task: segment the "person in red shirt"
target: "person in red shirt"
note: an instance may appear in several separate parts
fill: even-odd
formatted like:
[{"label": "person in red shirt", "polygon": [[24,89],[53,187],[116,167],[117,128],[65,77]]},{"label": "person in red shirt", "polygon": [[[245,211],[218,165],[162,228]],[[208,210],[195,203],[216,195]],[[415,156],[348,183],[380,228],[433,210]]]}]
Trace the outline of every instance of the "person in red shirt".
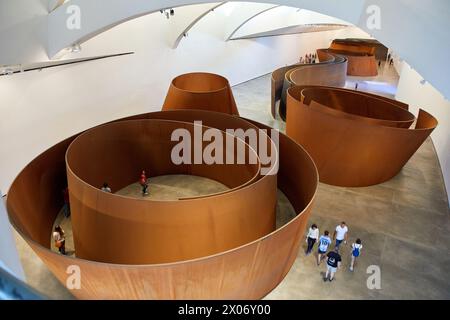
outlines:
[{"label": "person in red shirt", "polygon": [[141,174],[139,182],[142,187],[142,195],[148,195],[148,190],[147,192],[148,186],[148,184],[145,170],[143,170]]}]

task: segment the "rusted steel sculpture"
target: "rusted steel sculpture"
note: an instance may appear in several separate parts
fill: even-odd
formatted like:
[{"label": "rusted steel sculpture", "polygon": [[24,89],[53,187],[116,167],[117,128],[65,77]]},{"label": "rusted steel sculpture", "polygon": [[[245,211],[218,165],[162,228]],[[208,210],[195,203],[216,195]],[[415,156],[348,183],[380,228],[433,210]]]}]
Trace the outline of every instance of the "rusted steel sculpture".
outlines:
[{"label": "rusted steel sculpture", "polygon": [[195,109],[200,110],[221,112],[226,114],[239,115],[235,100],[231,88],[227,79],[219,75],[208,73],[187,73],[179,76],[173,79],[168,91],[162,110]]},{"label": "rusted steel sculpture", "polygon": [[321,63],[311,64],[297,64],[275,70],[272,74],[272,85],[271,108],[272,116],[276,119],[277,111],[277,104],[279,101],[279,114],[282,119],[286,121],[286,94],[288,89],[293,86],[312,85],[317,85],[341,87],[345,87],[347,67],[347,59],[338,55],[318,51],[318,57]]},{"label": "rusted steel sculpture", "polygon": [[286,129],[287,135],[303,146],[313,158],[318,168],[321,182],[337,186],[352,187],[362,187],[378,184],[388,180],[397,175],[402,168],[437,126],[438,122],[433,116],[424,111],[420,110],[415,127],[410,129],[415,120],[414,115],[407,111],[407,105],[390,99],[356,91],[337,88],[313,86],[292,87],[288,91],[288,104]]},{"label": "rusted steel sculpture", "polygon": [[[75,244],[77,257],[95,261],[125,264],[148,264],[173,262],[192,259],[219,253],[253,241],[275,230],[276,186],[276,175],[260,176],[260,163],[250,164],[248,160],[243,164],[194,164],[193,152],[189,164],[176,165],[171,158],[171,152],[179,142],[171,141],[171,133],[179,127],[188,130],[192,139],[189,143],[194,146],[194,128],[192,124],[164,120],[147,119],[118,122],[94,128],[77,137],[67,151],[68,180]],[[113,190],[119,190],[135,182],[136,172],[143,169],[155,176],[174,174],[190,174],[209,178],[221,182],[232,190],[226,192],[201,197],[168,201],[160,201],[130,198],[103,192],[96,186],[101,186],[106,176]],[[236,157],[236,150],[243,147],[248,158],[251,152],[254,159],[258,158],[256,152],[242,141],[233,136],[235,149],[221,151],[225,157]],[[224,142],[227,137],[225,132],[217,130]],[[197,128],[202,135],[207,127]],[[262,199],[258,194],[266,194]]]},{"label": "rusted steel sculpture", "polygon": [[375,55],[376,59],[386,61],[388,54],[388,48],[378,41],[374,39],[350,38],[344,39],[334,39],[330,47],[332,49],[363,53],[371,55]]},{"label": "rusted steel sculpture", "polygon": [[[370,54],[370,53],[354,51],[340,50],[330,48],[328,49],[319,49],[318,51],[326,52],[330,54],[333,54],[341,56],[346,57],[348,61],[347,72],[347,76],[373,77],[378,76],[378,65],[374,53]],[[374,47],[372,51],[376,50]]]},{"label": "rusted steel sculpture", "polygon": [[[34,159],[17,177],[8,193],[7,206],[11,222],[16,229],[61,282],[65,284],[68,276],[67,267],[74,265],[79,266],[82,274],[80,290],[74,290],[73,294],[80,299],[257,299],[263,297],[279,284],[289,271],[296,258],[317,189],[318,177],[314,163],[301,146],[283,134],[279,136],[279,175],[260,176],[261,164],[223,167],[189,166],[175,167],[167,162],[167,151],[173,143],[166,140],[168,132],[179,127],[191,130],[193,121],[201,120],[204,126],[224,131],[228,129],[268,129],[265,125],[221,113],[196,110],[177,110],[133,116],[101,126],[61,142]],[[230,187],[230,191],[203,197],[158,203],[97,192],[98,185],[106,173],[114,188],[127,184],[134,177],[129,177],[134,166],[145,166],[147,160],[157,174],[180,172],[204,175],[222,181]],[[67,175],[69,182],[77,258],[61,255],[50,250],[52,225],[61,207],[61,191],[67,184]],[[274,182],[288,197],[297,213],[296,217],[278,230],[273,229]],[[157,157],[148,159],[138,155],[158,151]],[[192,236],[194,231],[205,242],[215,242],[202,244]],[[137,252],[145,247],[132,241],[146,241],[145,253]],[[268,141],[277,141],[269,135],[259,137]],[[101,157],[108,157],[114,164],[105,164]],[[94,242],[103,242],[105,253],[99,252],[101,246]],[[88,161],[105,165],[104,169]],[[186,249],[190,243],[197,248]],[[168,236],[169,230],[173,231],[171,240]],[[152,231],[153,235],[139,234]],[[119,164],[123,173],[116,170]]]}]

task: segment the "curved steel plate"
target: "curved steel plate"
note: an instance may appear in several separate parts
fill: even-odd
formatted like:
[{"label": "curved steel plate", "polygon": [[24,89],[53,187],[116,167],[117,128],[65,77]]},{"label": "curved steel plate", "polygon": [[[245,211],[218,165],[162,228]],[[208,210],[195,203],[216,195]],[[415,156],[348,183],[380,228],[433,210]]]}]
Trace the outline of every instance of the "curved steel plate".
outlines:
[{"label": "curved steel plate", "polygon": [[310,153],[318,168],[320,176],[320,181],[328,184],[347,187],[360,187],[378,184],[390,179],[398,173],[436,127],[438,121],[432,116],[421,109],[414,129],[409,129],[415,118],[405,108],[404,104],[385,98],[379,98],[373,95],[344,89],[317,87],[309,87],[294,87],[288,90],[288,106],[286,131],[289,136],[303,146]]}]

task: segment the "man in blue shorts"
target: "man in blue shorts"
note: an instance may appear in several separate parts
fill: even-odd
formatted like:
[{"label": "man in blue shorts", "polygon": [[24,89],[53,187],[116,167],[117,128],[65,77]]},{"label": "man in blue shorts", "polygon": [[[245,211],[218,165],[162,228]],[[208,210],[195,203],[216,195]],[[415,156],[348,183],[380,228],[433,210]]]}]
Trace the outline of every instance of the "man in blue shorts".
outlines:
[{"label": "man in blue shorts", "polygon": [[322,260],[324,254],[325,255],[328,249],[328,247],[331,243],[332,242],[329,236],[329,231],[325,231],[324,233],[319,239],[318,245],[320,246],[318,248],[317,265],[321,265],[320,264]]},{"label": "man in blue shorts", "polygon": [[343,241],[345,245],[347,243],[348,235],[348,228],[345,222],[341,222],[341,224],[337,226],[333,235],[333,241],[334,239],[336,240],[336,244],[335,247],[339,249],[339,247]]}]

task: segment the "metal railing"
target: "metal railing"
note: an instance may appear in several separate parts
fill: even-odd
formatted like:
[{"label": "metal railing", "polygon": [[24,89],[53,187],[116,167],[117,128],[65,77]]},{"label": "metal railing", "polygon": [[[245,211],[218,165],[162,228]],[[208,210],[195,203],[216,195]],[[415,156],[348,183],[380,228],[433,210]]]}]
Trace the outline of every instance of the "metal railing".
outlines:
[{"label": "metal railing", "polygon": [[20,280],[16,278],[6,270],[0,266],[0,300],[46,300],[47,298]]}]

